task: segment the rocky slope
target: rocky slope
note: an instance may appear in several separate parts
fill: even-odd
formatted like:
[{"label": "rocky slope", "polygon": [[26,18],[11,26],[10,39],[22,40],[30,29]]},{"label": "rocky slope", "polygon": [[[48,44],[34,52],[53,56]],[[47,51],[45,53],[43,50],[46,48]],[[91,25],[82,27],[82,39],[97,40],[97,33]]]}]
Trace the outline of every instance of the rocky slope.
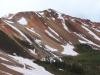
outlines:
[{"label": "rocky slope", "polygon": [[[92,22],[89,20],[72,17],[68,15],[61,13],[58,12],[52,9],[48,9],[48,10],[41,11],[27,12],[19,12],[15,14],[11,14],[7,17],[4,17],[0,18],[0,63],[1,61],[0,67],[1,65],[0,73],[4,75],[11,75],[9,74],[16,75],[24,74],[26,73],[26,75],[36,75],[38,74],[29,74],[33,72],[34,72],[34,68],[36,64],[31,62],[34,60],[46,61],[53,62],[57,61],[57,60],[61,62],[64,60],[60,59],[64,56],[68,56],[68,55],[72,56],[76,56],[81,54],[77,51],[77,45],[81,44],[85,44],[90,46],[91,47],[96,50],[100,50],[100,23]],[[41,68],[41,72],[43,70],[45,74],[46,75],[52,75],[52,74]],[[25,60],[30,61],[32,65],[25,63]],[[24,62],[21,62],[20,64],[20,60],[23,60]],[[19,70],[16,70],[16,68],[19,68]],[[36,68],[38,66],[37,64]],[[7,72],[4,71],[8,70],[7,71]],[[28,74],[27,73],[28,70]],[[22,71],[19,71],[20,70]],[[25,70],[25,73],[24,72]]]}]

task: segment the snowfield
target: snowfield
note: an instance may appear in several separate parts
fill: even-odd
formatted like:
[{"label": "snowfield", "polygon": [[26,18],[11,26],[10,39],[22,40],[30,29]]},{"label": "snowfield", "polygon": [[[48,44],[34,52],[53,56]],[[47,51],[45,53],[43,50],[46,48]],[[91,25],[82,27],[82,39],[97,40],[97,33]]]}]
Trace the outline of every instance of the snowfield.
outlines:
[{"label": "snowfield", "polygon": [[[17,56],[14,56],[10,55],[11,57],[19,63],[25,66],[22,68],[17,66],[13,66],[6,64],[2,63],[2,64],[10,69],[14,70],[21,73],[25,75],[54,75],[52,74],[47,71],[41,66],[38,65],[31,60],[21,57]],[[30,68],[26,68],[26,65],[30,66],[28,67]]]}]

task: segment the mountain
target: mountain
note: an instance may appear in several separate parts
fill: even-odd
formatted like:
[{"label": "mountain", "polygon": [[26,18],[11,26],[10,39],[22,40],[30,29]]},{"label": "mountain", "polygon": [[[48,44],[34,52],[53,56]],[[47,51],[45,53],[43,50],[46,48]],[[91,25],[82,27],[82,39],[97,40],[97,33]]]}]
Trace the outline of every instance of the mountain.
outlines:
[{"label": "mountain", "polygon": [[[19,12],[15,14],[11,14],[6,17],[4,17],[0,18],[0,65],[0,74],[5,75],[38,75],[42,74],[47,75],[66,75],[68,72],[68,75],[81,75],[81,70],[83,73],[84,68],[81,68],[80,64],[83,65],[83,62],[79,62],[84,60],[84,62],[88,60],[90,61],[94,61],[90,58],[92,57],[95,58],[99,57],[100,53],[99,51],[100,49],[100,23],[94,22],[89,21],[91,20],[72,17],[70,16],[56,11],[52,9],[48,9],[48,10],[41,11]],[[70,71],[69,69],[67,73],[64,70],[65,67],[66,70],[66,65],[70,67]],[[90,74],[91,75],[90,71],[92,71],[92,69],[88,69],[91,70],[86,74],[88,75]],[[77,73],[77,69],[74,67],[77,66],[78,66],[78,71]],[[52,66],[54,70],[54,71],[52,70],[50,66]],[[59,73],[57,73],[53,72],[56,71]],[[56,68],[54,67],[56,64]],[[98,73],[99,74],[100,74],[99,70]],[[86,58],[91,57],[88,59]],[[91,67],[91,66],[92,65],[88,66]],[[63,66],[64,68],[62,69]],[[56,69],[57,67],[57,71]]]}]

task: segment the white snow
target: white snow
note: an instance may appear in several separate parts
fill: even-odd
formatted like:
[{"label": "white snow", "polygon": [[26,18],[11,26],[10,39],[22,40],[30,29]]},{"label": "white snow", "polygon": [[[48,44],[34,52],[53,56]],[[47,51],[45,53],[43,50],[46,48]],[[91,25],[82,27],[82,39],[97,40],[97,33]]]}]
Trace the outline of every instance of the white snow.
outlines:
[{"label": "white snow", "polygon": [[28,28],[26,27],[27,30],[36,34],[39,36],[41,36],[33,29],[35,28]]},{"label": "white snow", "polygon": [[96,29],[94,29],[98,32],[100,32],[100,30]]},{"label": "white snow", "polygon": [[69,32],[70,32],[66,24],[64,23],[66,22],[62,22],[64,29],[68,31]]},{"label": "white snow", "polygon": [[68,44],[64,46],[63,44],[62,46],[64,49],[65,50],[61,53],[64,54],[74,56],[78,55],[78,53],[73,50],[74,48],[75,47],[67,43]]},{"label": "white snow", "polygon": [[52,11],[48,9],[47,11],[50,12]]},{"label": "white snow", "polygon": [[56,51],[58,50],[47,45],[44,46],[51,51]]},{"label": "white snow", "polygon": [[44,13],[43,12],[39,12],[40,15],[44,15]]},{"label": "white snow", "polygon": [[12,21],[7,20],[7,22],[11,23],[15,23]]},{"label": "white snow", "polygon": [[81,40],[78,41],[81,43],[85,43],[86,44],[88,42]]},{"label": "white snow", "polygon": [[55,32],[52,28],[48,27],[48,29],[52,31],[52,32],[58,36],[59,36],[58,33]]},{"label": "white snow", "polygon": [[10,23],[5,20],[2,20],[9,25],[9,26],[15,30],[21,34],[19,35],[21,35],[31,44],[33,43],[26,37],[28,36],[26,36],[18,29],[14,26],[10,24],[8,24]]},{"label": "white snow", "polygon": [[83,28],[88,31],[89,35],[90,34],[96,39],[100,41],[100,38],[93,32],[86,27],[82,25]]},{"label": "white snow", "polygon": [[[14,14],[10,14],[10,16],[8,13],[7,17],[8,19],[12,19],[16,14],[15,12]],[[6,17],[6,16],[5,15],[5,17]]]},{"label": "white snow", "polygon": [[50,36],[59,41],[56,37],[47,30],[44,31]]},{"label": "white snow", "polygon": [[[16,56],[13,56],[9,55],[21,64],[24,65],[24,67],[23,68],[15,66],[13,66],[1,63],[3,64],[3,65],[11,69],[21,73],[24,75],[54,75],[52,74],[47,71],[41,66],[38,65],[31,60],[24,58]],[[29,69],[25,67],[27,65],[31,66]]]},{"label": "white snow", "polygon": [[100,47],[100,45],[98,45],[91,41],[87,39],[80,34],[74,33],[85,41],[79,40],[80,44],[81,43],[91,44],[95,46]]},{"label": "white snow", "polygon": [[21,17],[21,18],[18,22],[23,25],[27,25],[27,20],[23,17]]},{"label": "white snow", "polygon": [[40,43],[41,43],[41,40],[37,39],[36,38],[35,42]]},{"label": "white snow", "polygon": [[64,20],[64,18],[63,18],[61,13],[58,12],[58,18]]},{"label": "white snow", "polygon": [[10,61],[2,57],[0,57],[0,59],[6,61]]},{"label": "white snow", "polygon": [[30,49],[28,49],[32,54],[37,55],[37,53],[35,52],[35,48],[34,50]]},{"label": "white snow", "polygon": [[61,12],[60,14],[58,11],[58,18],[62,20],[62,22],[64,29],[68,31],[69,32],[70,32],[66,24],[65,23],[64,17],[63,19]]},{"label": "white snow", "polygon": [[93,28],[95,31],[100,32],[100,30],[96,28]]},{"label": "white snow", "polygon": [[34,13],[38,15],[38,17],[42,17],[39,13],[36,12]]},{"label": "white snow", "polygon": [[81,22],[83,25],[88,27],[88,24],[86,24],[82,22]]},{"label": "white snow", "polygon": [[43,61],[46,61],[46,58],[42,58],[39,60]]},{"label": "white snow", "polygon": [[64,71],[64,70],[59,68],[60,71]]},{"label": "white snow", "polygon": [[55,18],[53,17],[50,19],[55,20]]},{"label": "white snow", "polygon": [[71,19],[72,22],[75,22],[75,19]]}]

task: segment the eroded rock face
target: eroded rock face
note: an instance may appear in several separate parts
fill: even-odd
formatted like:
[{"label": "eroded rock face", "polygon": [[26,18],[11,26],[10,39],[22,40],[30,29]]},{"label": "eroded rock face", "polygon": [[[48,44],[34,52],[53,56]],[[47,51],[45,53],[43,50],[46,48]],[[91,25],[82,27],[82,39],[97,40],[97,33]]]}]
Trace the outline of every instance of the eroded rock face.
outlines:
[{"label": "eroded rock face", "polygon": [[[87,20],[69,16],[58,12],[52,9],[49,9],[47,10],[35,12],[21,12],[14,14],[9,15],[11,16],[1,18],[0,21],[0,47],[1,51],[3,51],[9,54],[14,55],[14,54],[19,55],[23,57],[32,59],[46,61],[46,60],[53,61],[56,59],[60,60],[61,61],[60,57],[64,55],[70,55],[75,56],[79,54],[75,51],[75,49],[77,44],[81,44],[83,43],[89,45],[93,48],[100,50],[100,23],[91,22],[90,20]],[[15,64],[11,59],[11,63],[12,61],[15,65],[16,61]],[[20,75],[19,72],[18,75]],[[1,65],[2,67],[2,64]],[[21,66],[22,68],[22,65]]]}]

